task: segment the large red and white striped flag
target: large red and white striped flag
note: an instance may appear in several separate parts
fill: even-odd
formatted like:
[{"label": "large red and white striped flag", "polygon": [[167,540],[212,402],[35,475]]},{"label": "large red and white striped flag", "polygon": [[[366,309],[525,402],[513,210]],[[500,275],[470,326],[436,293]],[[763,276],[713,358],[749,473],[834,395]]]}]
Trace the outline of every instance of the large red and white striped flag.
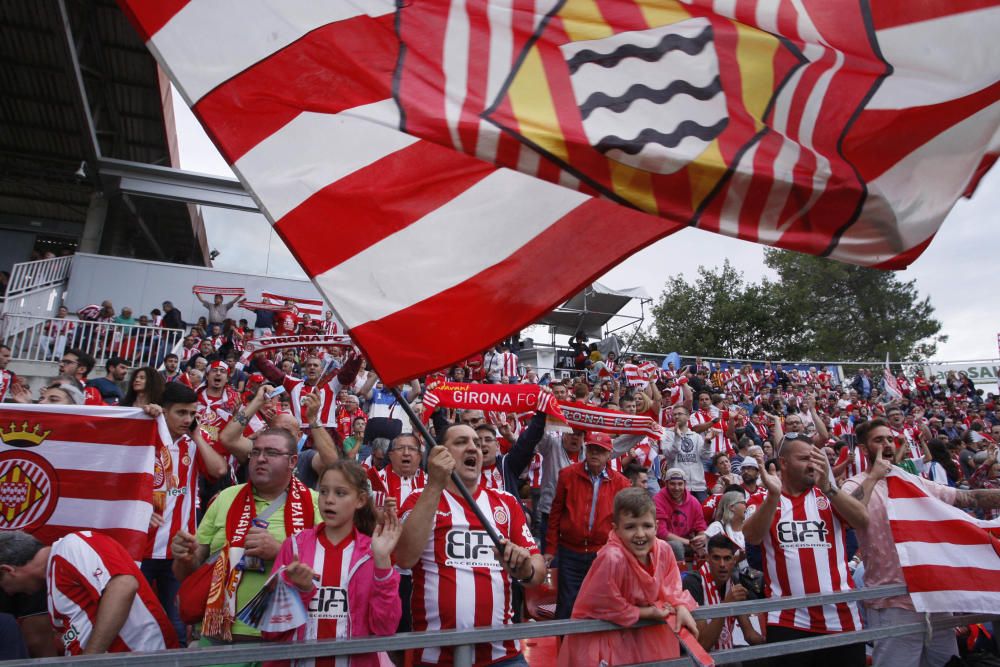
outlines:
[{"label": "large red and white striped flag", "polygon": [[[307,3],[119,0],[147,44],[291,250],[388,384],[449,365],[528,323],[628,255],[686,225],[763,243],[883,268],[905,267],[925,248],[955,200],[969,190],[998,152],[1000,40],[993,39],[1000,8],[978,0],[830,4],[828,0],[765,2],[758,0],[430,0],[402,3],[368,0]],[[552,267],[540,281],[538,266]],[[474,303],[475,317],[461,316]]]},{"label": "large red and white striped flag", "polygon": [[975,519],[963,511],[927,494],[912,475],[894,468],[887,477],[889,500],[887,506],[889,520],[905,580],[916,611],[925,612],[973,612],[994,613],[1000,605],[1000,519],[989,521]]},{"label": "large red and white striped flag", "polygon": [[0,530],[25,530],[48,544],[68,533],[78,530],[96,530],[112,536],[138,560],[145,553],[154,482],[154,457],[160,438],[167,437],[164,424],[162,433],[157,421],[147,416],[138,408],[37,405],[0,406]]}]

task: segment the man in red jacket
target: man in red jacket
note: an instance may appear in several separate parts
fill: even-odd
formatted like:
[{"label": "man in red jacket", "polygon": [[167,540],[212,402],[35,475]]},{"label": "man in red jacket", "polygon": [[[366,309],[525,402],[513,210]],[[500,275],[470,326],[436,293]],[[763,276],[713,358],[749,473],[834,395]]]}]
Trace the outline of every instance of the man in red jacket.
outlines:
[{"label": "man in red jacket", "polygon": [[558,593],[556,618],[565,619],[570,618],[574,601],[585,577],[600,548],[605,544],[612,526],[613,502],[617,492],[630,486],[629,480],[621,474],[611,469],[608,464],[612,453],[612,440],[607,434],[592,432],[585,438],[586,457],[583,462],[568,466],[560,472],[548,521],[545,560],[548,565],[558,555]]}]

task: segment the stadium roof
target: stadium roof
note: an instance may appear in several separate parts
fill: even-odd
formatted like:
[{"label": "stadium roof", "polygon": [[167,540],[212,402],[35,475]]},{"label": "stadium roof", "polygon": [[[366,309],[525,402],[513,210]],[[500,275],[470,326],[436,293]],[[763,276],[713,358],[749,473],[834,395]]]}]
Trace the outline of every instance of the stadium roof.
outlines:
[{"label": "stadium roof", "polygon": [[200,216],[184,202],[155,200],[118,191],[119,177],[104,174],[101,166],[109,159],[172,167],[178,164],[169,87],[150,54],[115,2],[108,0],[6,0],[0,4],[0,91],[0,213],[6,221],[47,221],[70,236],[81,238],[94,193],[103,192],[108,207],[99,250],[103,253],[206,265],[207,248]]},{"label": "stadium roof", "polygon": [[620,312],[632,299],[638,299],[642,303],[650,302],[651,298],[643,288],[639,287],[620,290],[615,290],[595,282],[535,323],[535,324],[552,326],[554,334],[572,336],[578,333],[583,333],[590,338],[602,338],[610,321],[614,318],[622,318],[625,323],[620,327],[608,330],[608,333],[642,320],[642,317],[625,316]]}]

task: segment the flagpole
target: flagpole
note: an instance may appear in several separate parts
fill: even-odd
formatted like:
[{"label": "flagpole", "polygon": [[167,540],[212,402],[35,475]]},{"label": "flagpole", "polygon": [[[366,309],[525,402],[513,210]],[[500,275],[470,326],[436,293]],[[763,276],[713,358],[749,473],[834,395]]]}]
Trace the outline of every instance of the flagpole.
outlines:
[{"label": "flagpole", "polygon": [[[503,547],[501,543],[501,536],[487,519],[467,488],[458,476],[457,472],[453,470],[451,474],[451,480],[454,484],[489,536],[502,556]],[[428,453],[433,446],[437,443],[424,424],[418,417],[397,387],[393,386],[391,392],[398,403],[406,413],[409,418],[414,429],[418,430],[427,444]]]}]

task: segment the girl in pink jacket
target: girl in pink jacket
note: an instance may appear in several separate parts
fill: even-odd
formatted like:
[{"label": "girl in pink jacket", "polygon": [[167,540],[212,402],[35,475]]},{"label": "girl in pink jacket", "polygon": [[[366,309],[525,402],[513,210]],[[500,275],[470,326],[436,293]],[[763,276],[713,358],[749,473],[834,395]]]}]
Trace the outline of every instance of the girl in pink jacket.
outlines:
[{"label": "girl in pink jacket", "polygon": [[[388,507],[383,519],[377,522],[364,468],[352,460],[339,460],[326,469],[319,480],[319,507],[324,522],[313,529],[304,531],[285,540],[274,564],[275,568],[287,566],[280,576],[299,590],[308,611],[308,622],[294,630],[279,634],[266,634],[265,639],[282,641],[358,637],[373,635],[387,636],[395,633],[401,616],[401,601],[398,593],[399,576],[392,566],[390,556],[402,532],[394,507]],[[380,664],[378,653],[350,656],[350,667],[374,667]],[[335,665],[334,657],[292,661],[297,665]],[[266,663],[273,665],[288,665],[289,661]]]}]

